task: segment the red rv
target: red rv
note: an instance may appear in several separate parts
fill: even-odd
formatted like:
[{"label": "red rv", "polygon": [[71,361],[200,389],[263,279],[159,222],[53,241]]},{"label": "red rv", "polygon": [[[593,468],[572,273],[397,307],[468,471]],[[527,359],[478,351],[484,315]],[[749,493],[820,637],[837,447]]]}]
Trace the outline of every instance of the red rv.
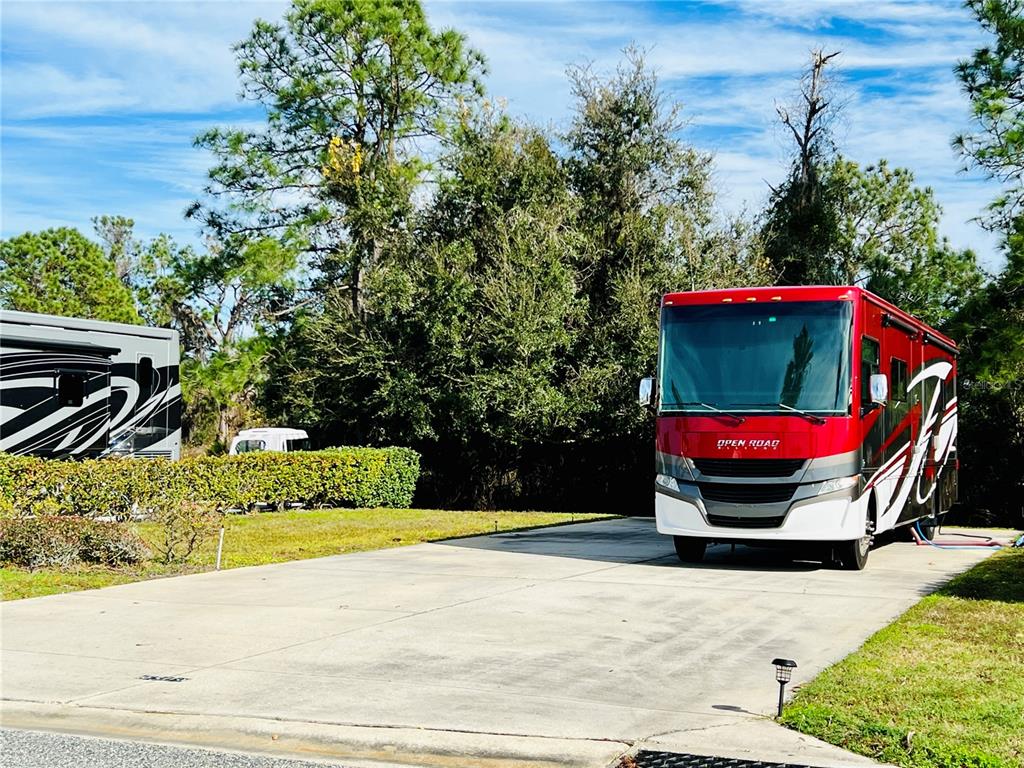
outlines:
[{"label": "red rv", "polygon": [[881,298],[857,287],[774,287],[666,294],[662,302],[658,376],[641,383],[640,401],[656,407],[656,515],[658,532],[673,536],[679,558],[698,562],[709,543],[747,540],[827,543],[834,559],[851,569],[863,569],[875,534],[917,522],[925,536],[933,536],[939,516],[949,509],[957,494],[956,343]]}]

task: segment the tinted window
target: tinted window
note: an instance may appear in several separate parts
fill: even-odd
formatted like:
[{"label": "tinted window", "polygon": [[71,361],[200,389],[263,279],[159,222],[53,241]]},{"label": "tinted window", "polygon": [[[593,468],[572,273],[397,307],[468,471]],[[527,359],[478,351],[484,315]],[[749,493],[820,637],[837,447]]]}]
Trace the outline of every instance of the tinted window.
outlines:
[{"label": "tinted window", "polygon": [[909,413],[907,386],[909,381],[907,363],[899,358],[891,357],[890,364],[889,397],[884,416],[887,434],[891,434],[895,430],[901,427],[905,428],[909,426],[906,418]]},{"label": "tinted window", "polygon": [[62,372],[57,375],[57,395],[60,405],[64,407],[81,407],[85,396],[85,390],[86,374],[77,372]]},{"label": "tinted window", "polygon": [[148,357],[142,357],[137,364],[137,379],[140,392],[139,399],[144,400],[149,398],[153,390],[154,369],[152,359]]},{"label": "tinted window", "polygon": [[860,371],[861,383],[861,401],[863,406],[872,402],[870,390],[870,376],[879,373],[880,350],[878,341],[865,336],[862,340]]},{"label": "tinted window", "polygon": [[894,357],[891,360],[890,400],[896,402],[907,402],[907,387],[908,383],[907,362]]},{"label": "tinted window", "polygon": [[265,450],[266,445],[265,441],[259,440],[248,439],[239,441],[236,446],[236,453],[240,454],[245,453]]},{"label": "tinted window", "polygon": [[710,407],[740,412],[784,413],[787,407],[836,415],[847,413],[850,393],[849,379],[851,304],[843,301],[671,306],[663,309],[662,327],[660,398],[662,411],[705,412]]},{"label": "tinted window", "polygon": [[943,407],[947,407],[956,396],[956,377],[952,376],[942,382],[942,403]]},{"label": "tinted window", "polygon": [[285,442],[285,450],[289,452],[296,451],[304,451],[309,450],[310,447],[308,438],[301,438],[297,439],[287,439]]}]

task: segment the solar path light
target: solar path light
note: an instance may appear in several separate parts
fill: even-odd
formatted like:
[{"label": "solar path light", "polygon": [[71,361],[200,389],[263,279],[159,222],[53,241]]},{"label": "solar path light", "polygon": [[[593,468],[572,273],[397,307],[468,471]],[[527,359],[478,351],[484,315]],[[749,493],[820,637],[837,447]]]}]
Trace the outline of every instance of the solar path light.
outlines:
[{"label": "solar path light", "polygon": [[776,679],[779,684],[778,716],[781,717],[783,709],[784,693],[786,684],[791,680],[792,674],[792,670],[797,667],[797,663],[789,659],[776,658],[771,662],[775,666],[776,674]]}]

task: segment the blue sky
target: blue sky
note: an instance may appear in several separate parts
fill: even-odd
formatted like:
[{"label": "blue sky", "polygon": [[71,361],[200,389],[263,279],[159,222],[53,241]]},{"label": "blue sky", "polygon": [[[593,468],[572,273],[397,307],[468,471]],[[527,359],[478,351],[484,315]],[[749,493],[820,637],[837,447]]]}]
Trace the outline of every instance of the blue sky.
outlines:
[{"label": "blue sky", "polygon": [[[613,68],[624,46],[633,42],[646,50],[666,89],[685,106],[687,140],[716,154],[716,185],[727,208],[757,210],[767,197],[768,185],[783,178],[790,146],[777,124],[774,105],[794,95],[795,81],[814,46],[841,51],[838,74],[845,96],[837,137],[843,154],[866,165],[883,157],[914,172],[920,184],[931,186],[944,210],[942,230],[957,246],[974,248],[990,270],[1001,264],[994,239],[971,222],[997,190],[976,174],[957,173],[961,163],[950,148],[950,136],[969,125],[968,108],[951,71],[954,63],[984,41],[958,2],[736,0],[716,2],[647,3],[581,2],[429,2],[425,5],[432,24],[458,28],[488,58],[490,95],[507,99],[510,111],[559,130],[567,124],[571,104],[565,66],[590,62],[600,71]],[[191,242],[200,234],[181,213],[199,193],[210,158],[192,147],[192,137],[212,125],[243,125],[260,120],[258,109],[240,103],[231,44],[246,36],[254,18],[280,19],[287,5],[281,2],[3,2],[1,30],[2,236],[64,224],[90,230],[89,218],[104,213],[131,216],[144,237],[166,232]]]}]

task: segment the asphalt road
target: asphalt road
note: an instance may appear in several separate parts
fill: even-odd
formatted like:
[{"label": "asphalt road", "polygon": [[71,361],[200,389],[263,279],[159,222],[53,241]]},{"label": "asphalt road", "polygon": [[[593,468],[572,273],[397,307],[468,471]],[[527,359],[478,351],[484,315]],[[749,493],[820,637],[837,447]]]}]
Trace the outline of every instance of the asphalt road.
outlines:
[{"label": "asphalt road", "polygon": [[853,758],[778,727],[764,717],[775,707],[777,689],[770,661],[778,655],[797,660],[795,686],[842,657],[936,586],[989,554],[979,550],[945,551],[896,542],[874,550],[865,572],[836,571],[779,550],[715,547],[701,566],[683,566],[650,520],[627,518],[173,578],[0,604],[2,667],[0,714],[6,727],[93,734],[370,764],[377,761],[443,766],[575,765],[605,766],[636,745],[818,765],[864,765]]},{"label": "asphalt road", "polygon": [[5,768],[325,768],[323,763],[174,746],[124,741],[43,732],[0,729],[0,764]]}]

